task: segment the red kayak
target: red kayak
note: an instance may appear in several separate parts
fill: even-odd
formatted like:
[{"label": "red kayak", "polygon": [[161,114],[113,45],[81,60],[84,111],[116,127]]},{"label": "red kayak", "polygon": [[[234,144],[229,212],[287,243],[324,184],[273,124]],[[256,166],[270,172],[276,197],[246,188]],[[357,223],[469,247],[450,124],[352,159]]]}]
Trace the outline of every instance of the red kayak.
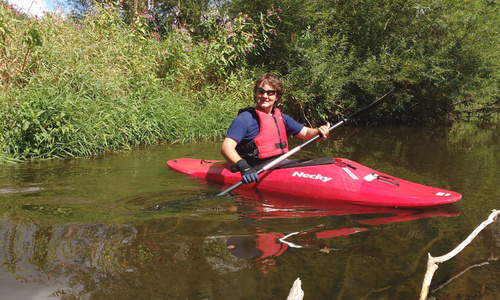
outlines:
[{"label": "red kayak", "polygon": [[[427,207],[449,204],[459,201],[463,197],[459,193],[443,189],[423,185],[398,178],[382,173],[353,161],[341,158],[314,159],[306,162],[301,161],[285,166],[263,172],[259,177],[259,182],[241,186],[241,188],[252,188],[263,191],[270,191],[274,193],[291,196],[304,197],[319,200],[338,201],[361,205],[410,208]],[[225,185],[231,185],[241,181],[241,174],[224,161],[182,158],[168,161],[168,166],[179,172]]]}]

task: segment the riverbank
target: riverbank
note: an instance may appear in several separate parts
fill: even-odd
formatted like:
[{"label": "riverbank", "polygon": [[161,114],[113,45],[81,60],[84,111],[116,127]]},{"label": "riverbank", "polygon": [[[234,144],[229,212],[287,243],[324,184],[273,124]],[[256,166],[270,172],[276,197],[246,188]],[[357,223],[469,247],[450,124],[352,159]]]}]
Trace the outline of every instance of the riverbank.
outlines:
[{"label": "riverbank", "polygon": [[[26,99],[22,94],[18,95],[19,103],[12,105],[3,116],[3,121],[11,124],[8,131],[4,131],[1,138],[4,152],[4,160],[13,161],[80,156],[89,156],[115,149],[129,149],[139,145],[150,144],[186,142],[215,139],[223,137],[238,108],[246,105],[244,101],[226,98],[210,90],[203,91],[198,94],[186,93],[150,88],[145,92],[113,97],[99,97],[91,98],[50,87],[39,87],[37,91],[29,93],[33,98]],[[247,85],[240,88],[250,90]]]},{"label": "riverbank", "polygon": [[[175,26],[160,38],[147,30],[149,21],[146,16],[140,16],[130,27],[117,17],[120,12],[104,7],[79,22],[57,14],[21,20],[12,7],[2,7],[2,25],[7,29],[3,36],[9,51],[1,54],[2,75],[0,81],[0,161],[20,161],[93,155],[117,149],[130,148],[140,145],[194,141],[222,137],[238,109],[252,102],[251,87],[253,73],[242,69],[232,70],[227,67],[238,62],[236,58],[222,63],[216,54],[223,45],[214,40],[211,44],[193,41],[188,29]],[[259,49],[255,41],[249,41],[240,48],[227,54],[234,55],[254,48]],[[235,43],[245,40],[231,40]]]},{"label": "riverbank", "polygon": [[[372,124],[392,123],[425,125],[481,115],[488,120],[498,111],[497,69],[493,68],[495,57],[463,57],[469,64],[455,64],[455,55],[497,52],[486,51],[491,45],[483,45],[483,52],[473,50],[469,40],[462,42],[468,46],[451,53],[439,50],[446,45],[437,44],[431,55],[406,57],[420,48],[418,43],[402,50],[400,40],[405,40],[412,32],[394,36],[381,36],[370,45],[350,45],[353,41],[349,24],[336,24],[345,29],[345,35],[323,36],[323,32],[300,28],[292,34],[283,18],[291,17],[279,8],[248,14],[236,13],[229,18],[222,18],[215,11],[205,14],[201,24],[181,26],[177,23],[165,23],[163,27],[154,26],[156,21],[147,14],[136,14],[133,19],[123,17],[123,8],[97,4],[89,13],[78,18],[51,12],[41,17],[22,15],[11,6],[4,5],[0,10],[0,30],[3,46],[0,50],[0,162],[88,156],[118,149],[128,149],[141,145],[198,141],[222,137],[239,108],[252,104],[252,83],[266,70],[282,76],[284,83],[283,111],[304,124],[314,127],[328,120],[333,122],[368,105],[391,88],[396,87],[393,98],[368,118]],[[403,10],[398,12],[408,21],[426,24],[426,19],[417,19]],[[454,31],[439,27],[449,40],[455,40]],[[368,56],[356,50],[373,48],[380,52]],[[402,25],[393,24],[384,34],[396,31]],[[340,10],[334,20],[342,20],[342,14],[349,11]],[[374,29],[385,21],[369,23]],[[370,7],[376,11],[388,11],[380,7]],[[483,69],[479,75],[469,71]],[[385,43],[394,40],[394,45]]]}]

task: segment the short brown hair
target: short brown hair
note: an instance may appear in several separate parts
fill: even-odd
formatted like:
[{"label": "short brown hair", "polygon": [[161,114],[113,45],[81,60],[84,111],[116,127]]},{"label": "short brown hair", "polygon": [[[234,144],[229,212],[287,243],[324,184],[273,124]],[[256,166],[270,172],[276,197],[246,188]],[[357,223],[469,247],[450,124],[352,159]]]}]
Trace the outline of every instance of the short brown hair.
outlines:
[{"label": "short brown hair", "polygon": [[283,89],[282,84],[280,78],[270,73],[263,73],[265,74],[261,75],[259,79],[255,82],[254,89],[253,88],[254,96],[261,84],[267,84],[273,87],[276,91],[277,95],[277,99],[276,104],[280,100],[283,93]]}]

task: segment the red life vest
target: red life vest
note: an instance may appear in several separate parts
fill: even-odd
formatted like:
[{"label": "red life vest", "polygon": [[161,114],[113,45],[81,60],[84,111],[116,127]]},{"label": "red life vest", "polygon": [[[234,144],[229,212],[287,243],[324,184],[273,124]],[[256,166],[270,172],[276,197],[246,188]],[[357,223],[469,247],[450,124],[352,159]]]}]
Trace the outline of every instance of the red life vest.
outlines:
[{"label": "red life vest", "polygon": [[286,130],[282,115],[279,109],[275,107],[273,115],[267,114],[259,110],[252,108],[247,108],[239,112],[248,111],[257,116],[257,119],[259,123],[259,134],[252,140],[244,145],[239,145],[237,148],[238,153],[244,158],[256,158],[261,159],[283,154],[288,152],[288,147]]},{"label": "red life vest", "polygon": [[288,152],[288,147],[286,130],[280,110],[276,107],[274,113],[272,116],[259,110],[256,110],[259,119],[260,131],[258,136],[254,139],[258,150],[259,150],[259,158],[266,158],[283,154]]}]

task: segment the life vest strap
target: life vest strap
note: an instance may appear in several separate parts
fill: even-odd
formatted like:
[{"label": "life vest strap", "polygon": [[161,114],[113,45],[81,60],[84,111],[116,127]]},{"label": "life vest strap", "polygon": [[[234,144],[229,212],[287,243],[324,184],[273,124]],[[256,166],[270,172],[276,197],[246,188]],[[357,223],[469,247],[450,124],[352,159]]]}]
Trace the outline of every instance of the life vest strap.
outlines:
[{"label": "life vest strap", "polygon": [[276,149],[283,149],[287,148],[287,142],[279,142],[281,143],[276,143],[275,145]]}]

